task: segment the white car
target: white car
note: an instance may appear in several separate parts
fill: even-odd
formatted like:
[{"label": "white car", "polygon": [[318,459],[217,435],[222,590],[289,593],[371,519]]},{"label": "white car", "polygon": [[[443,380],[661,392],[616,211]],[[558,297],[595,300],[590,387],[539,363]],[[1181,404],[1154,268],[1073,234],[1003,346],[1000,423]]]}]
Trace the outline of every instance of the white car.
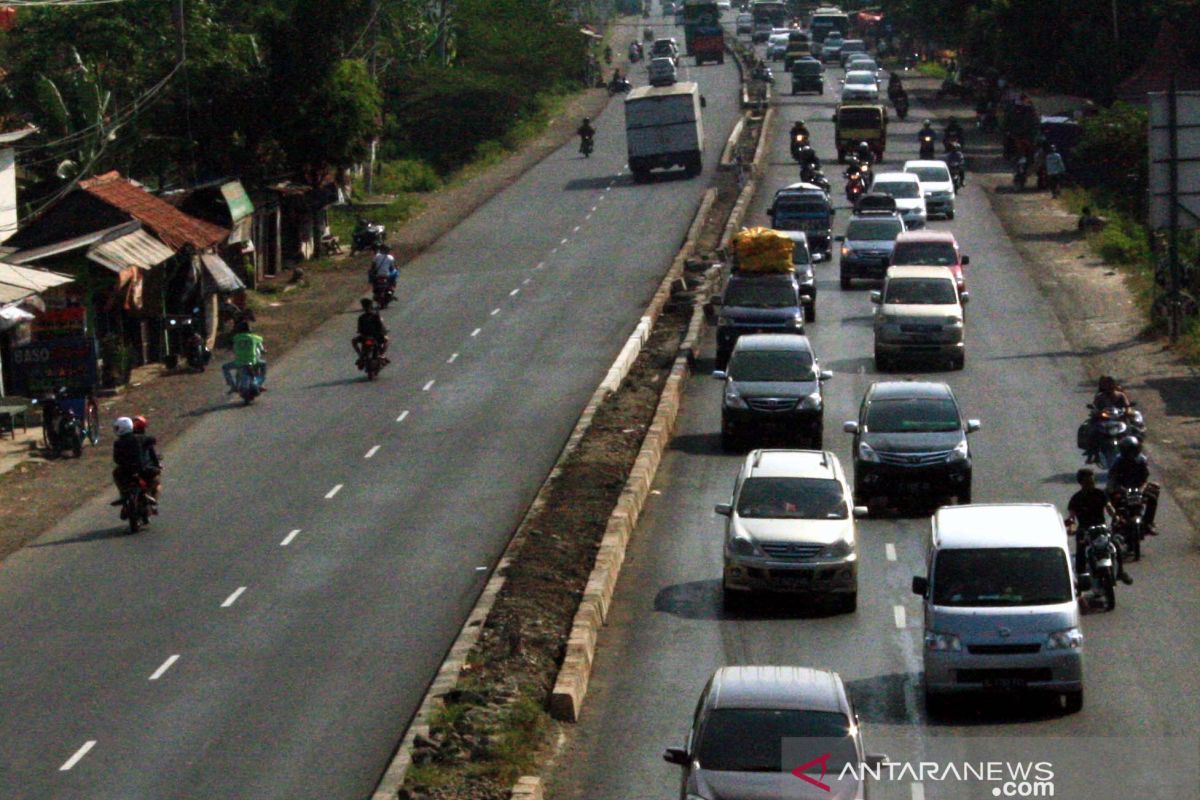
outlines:
[{"label": "white car", "polygon": [[938,160],[909,160],[904,163],[903,171],[916,175],[920,181],[926,202],[927,215],[939,214],[948,219],[954,219],[956,193],[952,177],[945,162]]},{"label": "white car", "polygon": [[868,55],[864,54],[854,54],[848,61],[845,67],[847,71],[868,71],[875,75],[877,79],[881,76],[882,71],[876,61]]},{"label": "white car", "polygon": [[843,102],[877,102],[879,97],[879,84],[873,72],[856,70],[847,72],[843,84],[842,98]]},{"label": "white car", "polygon": [[918,176],[908,172],[883,172],[875,175],[873,182],[869,188],[870,192],[886,194],[895,199],[897,208],[909,230],[925,226],[927,219],[927,208],[922,184]]},{"label": "white car", "polygon": [[719,10],[723,12],[732,10],[732,6],[730,0],[718,0],[717,6]]},{"label": "white car", "polygon": [[766,51],[766,56],[768,60],[779,60],[784,58],[788,43],[788,33],[776,33],[772,34],[768,40]]},{"label": "white car", "polygon": [[652,59],[656,57],[667,57],[671,59],[673,63],[678,64],[679,49],[675,38],[661,38],[655,40],[650,49],[649,55]]},{"label": "white car", "polygon": [[648,66],[649,83],[653,86],[662,86],[675,84],[677,80],[677,70],[675,62],[669,57],[662,56],[651,59]]},{"label": "white car", "polygon": [[729,605],[750,591],[761,590],[833,595],[843,613],[855,612],[858,587],[856,517],[865,516],[868,509],[853,506],[853,496],[840,463],[832,452],[812,450],[754,450],[747,456],[736,479],[732,501],[716,506],[716,512],[728,518],[724,543],[723,593]]},{"label": "white car", "polygon": [[752,34],[754,26],[753,16],[748,13],[742,13],[737,16],[736,21],[736,30],[737,34]]},{"label": "white car", "polygon": [[898,358],[917,357],[941,362],[949,361],[954,369],[961,370],[965,365],[964,305],[970,297],[968,292],[960,292],[954,275],[949,268],[940,266],[894,266],[888,268],[882,290],[871,292],[871,302],[877,306],[874,317],[874,360],[877,371],[886,372]]}]

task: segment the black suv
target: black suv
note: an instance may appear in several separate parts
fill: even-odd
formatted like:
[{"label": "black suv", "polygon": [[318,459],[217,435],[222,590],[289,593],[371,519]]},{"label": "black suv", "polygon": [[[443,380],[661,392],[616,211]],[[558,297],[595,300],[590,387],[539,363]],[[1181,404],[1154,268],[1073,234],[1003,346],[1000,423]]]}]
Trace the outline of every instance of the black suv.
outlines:
[{"label": "black suv", "polygon": [[741,337],[734,348],[726,370],[713,372],[714,377],[724,381],[721,439],[724,449],[736,448],[746,435],[770,432],[792,439],[800,438],[809,449],[821,450],[823,446],[823,408],[822,383],[832,377],[832,372],[822,371],[806,336],[767,334]]},{"label": "black suv", "polygon": [[757,333],[777,333],[804,334],[804,313],[800,297],[800,287],[794,273],[756,273],[736,272],[730,276],[722,298],[713,300],[714,305],[720,305],[717,330],[717,366],[722,369],[727,362],[735,344],[741,335]]},{"label": "black suv", "polygon": [[863,397],[857,421],[844,422],[843,430],[853,435],[854,487],[855,503],[867,506],[873,496],[906,496],[940,499],[952,496],[960,503],[971,503],[972,461],[967,435],[979,429],[979,420],[964,420],[953,392],[946,383],[900,381],[874,382]]}]

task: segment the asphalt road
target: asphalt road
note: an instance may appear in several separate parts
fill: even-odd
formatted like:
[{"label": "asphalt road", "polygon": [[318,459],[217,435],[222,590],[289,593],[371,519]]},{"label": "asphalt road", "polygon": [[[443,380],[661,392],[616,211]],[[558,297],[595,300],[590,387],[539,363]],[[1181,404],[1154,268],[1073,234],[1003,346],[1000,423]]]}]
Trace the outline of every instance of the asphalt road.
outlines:
[{"label": "asphalt road", "polygon": [[[625,167],[623,112],[618,100],[597,121],[596,153],[585,161],[570,142],[500,194],[403,271],[396,303],[383,314],[393,334],[392,364],[375,384],[363,381],[350,352],[355,313],[335,317],[271,368],[268,393],[249,408],[226,396],[214,369],[212,405],[198,413],[194,428],[167,451],[162,514],[143,535],[125,537],[109,494],[95,498],[41,539],[6,561],[0,579],[0,796],[6,800],[172,798],[360,798],[370,794],[432,676],[591,394],[635,324],[686,233],[707,181],[672,179],[634,186]],[[710,176],[737,114],[737,70],[731,64],[684,70],[707,94],[705,174]]]},{"label": "asphalt road", "polygon": [[[1181,737],[1194,765],[1200,724],[1200,699],[1193,689],[1200,630],[1196,601],[1200,558],[1187,544],[1185,517],[1164,492],[1157,538],[1148,540],[1143,562],[1129,566],[1136,584],[1118,587],[1117,611],[1086,615],[1086,703],[1075,716],[1019,699],[967,702],[946,719],[927,720],[920,698],[921,604],[910,591],[911,576],[922,573],[928,518],[896,516],[859,521],[860,591],[857,613],[845,616],[798,600],[768,599],[736,614],[722,609],[720,586],[723,519],[712,512],[714,503],[727,502],[742,456],[722,454],[719,443],[721,384],[704,374],[712,367],[712,339],[687,388],[677,432],[630,548],[608,623],[601,635],[588,699],[547,795],[552,800],[633,800],[678,797],[680,769],[662,762],[663,747],[683,745],[698,694],[715,668],[741,664],[806,665],[840,671],[862,718],[867,748],[898,760],[947,755],[947,746],[980,761],[1005,757],[1005,747],[983,738],[1000,737],[1048,757],[1068,759],[1071,745],[1086,749],[1093,769],[1107,763],[1131,769],[1152,753],[1165,760],[1170,737]],[[965,371],[890,373],[886,379],[917,375],[951,383],[967,416],[981,418],[984,429],[974,436],[974,502],[1053,502],[1064,508],[1080,463],[1073,437],[1091,393],[1081,364],[977,185],[969,177],[953,222],[932,222],[932,229],[952,229],[972,261],[968,268],[967,359]],[[836,376],[826,384],[825,443],[851,472],[850,437],[840,431],[842,421],[854,418],[865,388],[883,376],[873,373],[871,311],[866,287],[839,290],[836,260],[817,267],[819,320],[808,328],[818,357]],[[838,194],[843,184],[833,162],[832,89],[823,96],[782,97],[769,173],[749,221],[768,224],[763,211],[775,189],[794,181],[798,172],[787,151],[787,130],[796,118],[806,118]],[[872,786],[872,798],[993,798],[995,786],[904,782]],[[904,124],[893,120],[883,169],[916,156],[916,132],[924,112],[918,106]],[[1091,800],[1110,800],[1103,790],[1085,795]],[[849,212],[841,210],[838,228],[844,229]],[[778,88],[791,91],[786,74]]]}]

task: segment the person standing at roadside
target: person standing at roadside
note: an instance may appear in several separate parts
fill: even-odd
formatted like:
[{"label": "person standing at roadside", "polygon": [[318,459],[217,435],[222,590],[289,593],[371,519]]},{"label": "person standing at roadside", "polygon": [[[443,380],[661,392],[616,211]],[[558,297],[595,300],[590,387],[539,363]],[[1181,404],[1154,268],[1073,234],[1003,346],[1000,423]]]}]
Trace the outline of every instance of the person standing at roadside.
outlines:
[{"label": "person standing at roadside", "polygon": [[1066,172],[1065,164],[1061,155],[1058,151],[1056,145],[1050,145],[1049,150],[1045,157],[1044,164],[1048,184],[1053,198],[1058,196],[1062,179]]}]

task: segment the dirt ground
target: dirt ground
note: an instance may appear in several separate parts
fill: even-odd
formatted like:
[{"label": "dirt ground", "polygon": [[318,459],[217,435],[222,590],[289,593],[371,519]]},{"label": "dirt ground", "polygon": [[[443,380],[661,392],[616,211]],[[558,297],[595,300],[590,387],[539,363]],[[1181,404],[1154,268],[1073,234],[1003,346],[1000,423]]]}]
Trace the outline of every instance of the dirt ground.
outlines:
[{"label": "dirt ground", "polygon": [[[0,478],[0,559],[23,547],[91,497],[110,488],[111,421],[119,415],[145,414],[151,421],[151,431],[165,447],[216,403],[224,403],[223,389],[214,384],[213,368],[229,358],[227,350],[216,352],[209,373],[169,372],[159,364],[136,369],[130,384],[114,397],[101,398],[100,413],[103,438],[97,448],[86,447],[82,458],[47,459],[37,450],[30,450],[28,458]],[[424,212],[388,235],[400,267],[413,259],[490,198],[516,180],[524,172],[573,137],[580,117],[597,116],[608,102],[607,91],[589,90],[568,101],[542,134],[501,163],[465,181],[423,198]],[[305,279],[290,285],[291,271],[265,287],[265,307],[257,312],[256,329],[263,334],[271,356],[276,359],[327,319],[350,308],[364,290],[367,255],[300,264]],[[163,501],[169,506],[169,491]]]}]

